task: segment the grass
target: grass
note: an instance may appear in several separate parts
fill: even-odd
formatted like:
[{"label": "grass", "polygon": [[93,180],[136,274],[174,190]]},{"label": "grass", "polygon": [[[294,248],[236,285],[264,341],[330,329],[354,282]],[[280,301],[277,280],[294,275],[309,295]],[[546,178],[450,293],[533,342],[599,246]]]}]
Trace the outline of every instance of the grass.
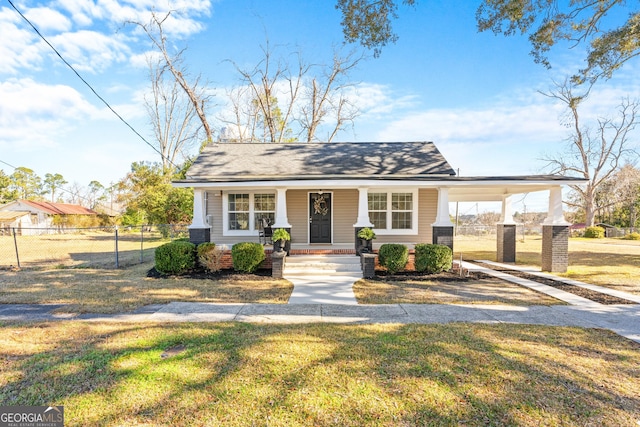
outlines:
[{"label": "grass", "polygon": [[355,283],[353,289],[357,299],[360,304],[456,304],[504,304],[524,306],[535,305],[548,305],[563,304],[559,300],[523,287],[493,278],[458,278],[450,273],[440,275],[419,277],[403,276],[388,278],[382,277],[375,280],[362,279]]},{"label": "grass", "polygon": [[[635,294],[640,295],[640,241],[631,241],[611,238],[599,239],[569,238],[569,267],[567,273],[558,275],[589,283],[600,285]],[[496,260],[496,243],[495,236],[479,238],[474,237],[460,236],[454,240],[454,259],[459,259],[461,253],[464,260],[477,260],[481,259]],[[516,246],[516,263],[520,264],[540,267],[542,239],[538,236],[526,236],[524,241],[518,240]]]},{"label": "grass", "polygon": [[267,325],[235,323],[201,324],[130,324],[59,322],[43,324],[4,324],[0,340],[0,405],[65,405],[65,426],[189,426],[212,425],[239,426],[334,426],[495,425],[506,426],[571,425],[636,426],[640,416],[640,379],[640,346],[604,330],[537,326],[461,324],[435,325]]},{"label": "grass", "polygon": [[182,301],[214,302],[221,303],[286,303],[294,286],[288,281],[250,275],[230,276],[216,280],[191,279],[184,277],[147,278],[147,271],[153,267],[153,263],[148,262],[123,269],[54,269],[7,271],[0,271],[0,303],[36,303],[69,304],[61,310],[74,313],[114,313],[131,311],[144,305]]},{"label": "grass", "polygon": [[[20,266],[25,267],[58,265],[71,266],[90,266],[96,268],[113,268],[115,264],[115,236],[114,232],[87,231],[79,233],[16,236],[15,242],[13,236],[0,236],[0,267],[17,266],[15,243],[17,243]],[[119,262],[121,266],[139,263],[142,255],[143,260],[152,260],[155,247],[169,241],[161,238],[160,232],[147,232],[143,234],[124,231],[119,232],[118,242]]]}]

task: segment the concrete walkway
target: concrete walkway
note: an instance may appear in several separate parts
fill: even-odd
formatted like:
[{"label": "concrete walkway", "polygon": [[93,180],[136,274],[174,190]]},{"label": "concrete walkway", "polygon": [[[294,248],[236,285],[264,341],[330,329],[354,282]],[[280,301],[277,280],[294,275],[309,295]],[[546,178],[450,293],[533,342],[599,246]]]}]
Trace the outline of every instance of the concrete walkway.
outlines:
[{"label": "concrete walkway", "polygon": [[284,273],[284,278],[294,284],[294,288],[288,302],[290,304],[335,304],[358,305],[353,289],[353,284],[362,277],[360,258],[354,256],[326,255],[314,255],[298,256],[287,258]]},{"label": "concrete walkway", "polygon": [[[463,304],[449,305],[419,304],[357,305],[351,286],[361,275],[342,271],[329,274],[298,275],[292,270],[293,276],[286,277],[294,283],[294,291],[288,304],[225,304],[176,302],[142,307],[134,312],[110,315],[100,314],[56,314],[55,311],[63,311],[65,306],[57,304],[30,305],[24,304],[0,304],[0,321],[47,321],[64,320],[134,322],[213,322],[230,321],[272,323],[401,323],[448,323],[452,322],[511,323],[585,327],[608,329],[622,336],[640,343],[640,304],[616,305],[604,305],[537,282],[516,277],[473,264],[463,263],[463,269],[477,270],[553,296],[570,304],[565,306],[522,306]],[[578,282],[570,283],[618,296],[636,302],[640,302],[638,296]],[[550,276],[545,273],[536,274]]]},{"label": "concrete walkway", "polygon": [[290,304],[336,304],[357,305],[357,301],[353,289],[353,284],[362,278],[362,273],[345,273],[338,275],[295,276],[289,275],[284,277],[292,283],[294,288],[288,302]]},{"label": "concrete walkway", "polygon": [[107,315],[100,314],[60,315],[52,313],[61,305],[0,305],[0,321],[41,321],[66,320],[120,322],[212,322],[233,321],[263,323],[351,323],[355,324],[374,323],[418,323],[422,324],[460,322],[485,323],[511,323],[598,328],[608,329],[622,336],[640,343],[640,305],[576,306],[541,306],[467,305],[407,304],[371,305],[319,304],[224,304],[173,302],[168,304],[147,306],[131,313]]}]

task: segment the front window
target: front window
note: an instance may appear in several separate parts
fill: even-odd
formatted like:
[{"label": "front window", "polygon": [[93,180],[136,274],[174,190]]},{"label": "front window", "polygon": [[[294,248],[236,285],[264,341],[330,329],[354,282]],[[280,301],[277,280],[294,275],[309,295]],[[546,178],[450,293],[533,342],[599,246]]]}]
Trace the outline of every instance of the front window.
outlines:
[{"label": "front window", "polygon": [[417,192],[376,192],[368,194],[368,201],[369,219],[377,231],[387,232],[390,234],[405,233],[409,232],[413,233],[417,231],[416,218],[417,220],[417,212],[415,212]]},{"label": "front window", "polygon": [[273,224],[275,221],[275,194],[254,194],[254,230],[260,230],[260,219],[267,219],[269,224]]},{"label": "front window", "polygon": [[228,201],[229,230],[249,230],[249,221],[250,211],[249,194],[228,194]]},{"label": "front window", "polygon": [[411,229],[412,227],[413,203],[413,193],[392,193],[391,213],[392,219],[391,229],[398,230]]},{"label": "front window", "polygon": [[275,194],[263,193],[248,193],[230,193],[226,195],[226,200],[224,204],[225,212],[225,216],[224,233],[229,232],[233,235],[256,235],[261,225],[260,220],[266,218],[272,225],[275,220]]},{"label": "front window", "polygon": [[369,193],[368,198],[368,202],[369,218],[371,223],[374,224],[374,228],[379,229],[387,229],[387,193]]}]

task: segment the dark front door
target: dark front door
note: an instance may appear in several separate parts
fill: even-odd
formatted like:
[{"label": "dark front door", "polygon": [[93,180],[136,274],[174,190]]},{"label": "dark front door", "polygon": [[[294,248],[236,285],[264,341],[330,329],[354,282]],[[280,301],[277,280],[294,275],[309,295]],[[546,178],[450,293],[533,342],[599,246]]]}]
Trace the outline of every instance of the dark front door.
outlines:
[{"label": "dark front door", "polygon": [[309,201],[310,223],[310,243],[331,243],[331,206],[331,194],[327,193],[320,194],[316,193],[310,193]]}]

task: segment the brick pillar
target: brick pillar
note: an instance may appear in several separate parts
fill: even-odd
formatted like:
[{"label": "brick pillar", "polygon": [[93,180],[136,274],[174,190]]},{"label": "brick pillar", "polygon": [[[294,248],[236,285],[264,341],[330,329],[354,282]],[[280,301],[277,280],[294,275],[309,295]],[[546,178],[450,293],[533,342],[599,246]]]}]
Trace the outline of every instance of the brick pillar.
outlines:
[{"label": "brick pillar", "polygon": [[365,227],[354,227],[354,231],[355,247],[356,255],[359,256],[364,253],[373,253],[372,240],[365,240],[358,238],[358,232]]},{"label": "brick pillar", "polygon": [[503,262],[512,263],[516,261],[516,224],[497,224],[497,262]]},{"label": "brick pillar", "polygon": [[364,253],[360,255],[363,274],[363,278],[371,278],[375,277],[375,262],[377,255],[369,253]]},{"label": "brick pillar", "polygon": [[283,277],[284,271],[284,267],[286,256],[286,252],[282,251],[282,252],[273,251],[271,255],[272,265],[272,277],[280,279]]},{"label": "brick pillar", "polygon": [[209,227],[205,228],[189,228],[189,239],[191,243],[198,244],[211,241],[210,238],[211,229]]},{"label": "brick pillar", "polygon": [[568,249],[569,225],[543,225],[542,250],[541,266],[542,271],[563,273],[567,271],[568,265]]},{"label": "brick pillar", "polygon": [[432,226],[432,243],[442,245],[448,246],[453,252],[453,234],[454,226]]}]

